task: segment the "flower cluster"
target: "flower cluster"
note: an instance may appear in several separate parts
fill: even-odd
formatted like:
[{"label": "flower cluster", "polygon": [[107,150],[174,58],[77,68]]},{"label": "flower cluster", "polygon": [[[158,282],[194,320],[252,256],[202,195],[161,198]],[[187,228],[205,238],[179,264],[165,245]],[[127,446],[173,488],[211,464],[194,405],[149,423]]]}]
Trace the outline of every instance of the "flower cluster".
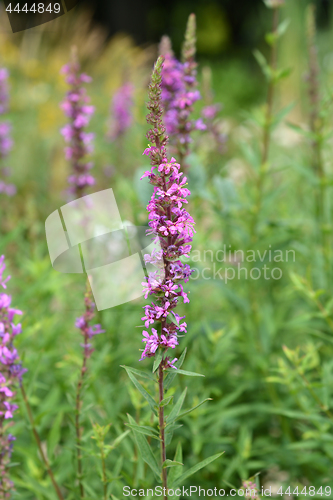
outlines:
[{"label": "flower cluster", "polygon": [[110,126],[109,137],[111,141],[115,141],[119,137],[123,136],[127,129],[131,126],[132,122],[133,92],[134,90],[133,85],[127,82],[119,88],[117,92],[113,96],[111,107],[111,121]]},{"label": "flower cluster", "polygon": [[170,136],[171,143],[175,148],[175,152],[182,161],[189,152],[189,143],[193,141],[190,136],[193,130],[205,130],[206,126],[202,119],[194,120],[190,119],[193,109],[193,104],[201,98],[200,92],[196,89],[197,83],[196,77],[195,46],[195,15],[190,15],[186,32],[183,53],[183,62],[179,62],[175,57],[172,51],[170,41],[167,37],[163,37],[160,46],[160,52],[163,56],[165,60],[162,72],[162,102],[165,112],[164,121],[168,135]]},{"label": "flower cluster", "polygon": [[94,112],[94,106],[89,105],[90,99],[87,95],[86,90],[81,84],[88,83],[93,79],[84,73],[80,73],[80,64],[74,56],[73,60],[62,68],[62,73],[66,75],[66,82],[70,85],[70,89],[67,93],[65,100],[61,103],[61,107],[66,115],[70,120],[68,124],[61,129],[61,132],[69,146],[65,148],[66,159],[70,161],[72,166],[72,173],[68,179],[70,186],[70,193],[80,197],[83,193],[87,186],[91,186],[95,183],[95,179],[89,172],[94,163],[86,161],[86,155],[93,151],[93,145],[94,133],[89,133],[85,132],[85,128],[89,123],[90,119]]},{"label": "flower cluster", "polygon": [[218,153],[223,153],[225,150],[225,144],[227,139],[226,134],[222,132],[220,127],[221,123],[217,116],[222,106],[217,103],[213,104],[210,104],[204,107],[201,112],[203,118],[205,123],[207,132],[210,133],[217,147]]},{"label": "flower cluster", "polygon": [[[194,220],[183,207],[190,192],[186,187],[186,178],[180,170],[180,164],[173,158],[168,161],[166,149],[168,138],[162,119],[162,76],[163,59],[161,55],[155,65],[149,88],[149,96],[150,100],[147,106],[150,111],[147,117],[147,122],[152,126],[146,137],[154,144],[145,149],[144,154],[149,156],[152,167],[150,171],[145,172],[141,178],[147,177],[154,188],[152,196],[147,208],[149,212],[149,227],[148,234],[152,234],[154,242],[159,242],[162,251],[145,256],[146,261],[164,268],[163,276],[159,278],[157,272],[151,273],[144,284],[145,298],[152,295],[155,301],[148,305],[144,306],[145,314],[142,318],[147,328],[156,323],[160,323],[160,329],[152,327],[150,334],[147,330],[143,330],[143,340],[145,346],[141,359],[154,356],[158,348],[169,349],[178,345],[178,333],[186,333],[186,322],[180,323],[183,318],[174,312],[180,298],[186,302],[190,302],[180,281],[187,282],[191,274],[190,266],[180,260],[181,256],[188,256],[194,231]],[[164,366],[172,366],[177,359],[170,361],[167,356],[164,360]]]},{"label": "flower cluster", "polygon": [[222,129],[222,122],[218,115],[222,108],[222,105],[218,103],[214,103],[214,93],[212,87],[212,70],[207,66],[202,69],[202,83],[203,97],[205,104],[201,111],[201,115],[207,128],[206,130],[213,140],[213,144],[221,154],[225,152],[226,135]]},{"label": "flower cluster", "polygon": [[[3,161],[8,155],[13,145],[13,141],[11,137],[11,126],[8,122],[0,122],[0,160]],[[9,105],[9,101],[8,72],[6,68],[0,68],[0,115],[5,114],[8,110]],[[13,184],[9,184],[4,181],[0,179],[0,193],[4,193],[10,196],[14,195],[16,192],[16,188]],[[8,169],[2,167],[1,171],[3,176],[8,175]]]},{"label": "flower cluster", "polygon": [[258,489],[256,483],[250,480],[245,480],[247,481],[243,481],[242,488],[243,489],[245,493],[245,497],[248,497],[253,499],[254,500],[260,500],[260,496],[258,494]]},{"label": "flower cluster", "polygon": [[8,80],[9,74],[7,69],[5,68],[0,68],[0,115],[1,115],[7,112],[9,107],[9,91]]},{"label": "flower cluster", "polygon": [[[0,296],[0,498],[10,498],[9,492],[13,486],[9,478],[8,470],[13,446],[14,437],[7,431],[11,424],[5,421],[12,419],[15,411],[18,407],[13,401],[15,396],[15,389],[21,382],[23,373],[27,370],[22,368],[17,351],[13,344],[15,338],[21,331],[21,324],[14,324],[14,316],[22,314],[20,310],[11,307],[11,296],[5,293],[1,293]],[[3,274],[5,270],[4,256],[0,256],[0,284],[4,289],[10,277],[4,278]]]},{"label": "flower cluster", "polygon": [[[104,332],[99,324],[96,324],[92,326],[90,324],[94,317],[94,313],[95,305],[92,299],[91,295],[91,291],[88,289],[87,293],[86,291],[84,302],[85,302],[85,313],[81,316],[76,319],[75,325],[81,332],[84,338],[84,342],[80,344],[84,351],[84,360],[88,359],[94,351],[92,345],[89,341],[96,335]],[[86,371],[86,366],[84,366],[84,371]]]}]

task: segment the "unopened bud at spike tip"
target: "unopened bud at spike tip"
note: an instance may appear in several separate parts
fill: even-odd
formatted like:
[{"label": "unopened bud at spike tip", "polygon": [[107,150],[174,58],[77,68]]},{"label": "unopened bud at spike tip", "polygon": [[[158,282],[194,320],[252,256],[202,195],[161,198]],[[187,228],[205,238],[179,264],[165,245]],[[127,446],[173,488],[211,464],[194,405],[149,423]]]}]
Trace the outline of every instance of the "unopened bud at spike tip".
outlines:
[{"label": "unopened bud at spike tip", "polygon": [[185,34],[185,38],[182,50],[182,58],[183,62],[193,60],[196,52],[196,16],[192,12],[188,19],[187,26]]},{"label": "unopened bud at spike tip", "polygon": [[274,9],[280,8],[281,7],[285,5],[285,0],[264,0],[265,5],[269,8]]},{"label": "unopened bud at spike tip", "polygon": [[168,54],[170,55],[174,55],[170,38],[168,36],[164,35],[161,40],[161,41],[159,45],[159,51],[158,51],[160,55],[164,56]]}]

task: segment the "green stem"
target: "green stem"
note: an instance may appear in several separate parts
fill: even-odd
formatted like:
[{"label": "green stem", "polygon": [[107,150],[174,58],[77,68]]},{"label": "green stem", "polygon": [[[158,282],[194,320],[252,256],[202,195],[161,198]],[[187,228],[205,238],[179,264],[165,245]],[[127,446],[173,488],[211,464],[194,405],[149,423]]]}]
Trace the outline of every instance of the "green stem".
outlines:
[{"label": "green stem", "polygon": [[[164,407],[159,406],[159,425],[161,444],[160,443],[161,463],[162,470],[161,472],[161,476],[164,492],[163,500],[168,500],[167,485],[167,469],[162,467],[166,459],[165,431],[164,412]],[[163,362],[161,362],[159,366],[158,374],[159,396],[159,403],[161,403],[164,398],[164,379]]]},{"label": "green stem", "polygon": [[[83,468],[82,467],[82,453],[81,448],[82,444],[81,437],[82,439],[80,424],[81,402],[81,396],[84,376],[86,371],[87,365],[87,359],[84,348],[83,362],[78,382],[76,395],[75,418],[76,439],[77,453],[77,473],[79,485],[80,494],[80,498],[83,499],[85,494],[82,479]],[[88,336],[86,332],[84,339],[84,343],[87,344],[88,340]]]},{"label": "green stem", "polygon": [[23,384],[21,384],[21,391],[22,395],[27,411],[28,416],[34,437],[46,470],[50,478],[56,493],[59,500],[64,500],[64,498],[54,476],[48,460],[44,452],[41,444],[41,440],[35,426],[33,415]]},{"label": "green stem", "polygon": [[272,45],[270,66],[272,75],[269,80],[266,105],[265,121],[263,127],[263,135],[262,140],[263,142],[260,169],[256,184],[257,193],[251,227],[251,238],[252,242],[256,241],[257,237],[256,231],[260,210],[261,212],[264,185],[267,169],[267,164],[269,155],[271,139],[271,128],[273,113],[273,107],[275,84],[275,75],[277,64],[277,41],[275,36],[277,32],[279,19],[279,9],[275,8],[273,12],[273,29],[272,31],[274,38]]},{"label": "green stem", "polygon": [[107,486],[106,467],[105,458],[104,447],[104,443],[103,441],[101,448],[101,454],[102,468],[103,482],[103,486],[104,500],[107,500]]},{"label": "green stem", "polygon": [[310,109],[309,124],[313,137],[311,145],[312,149],[312,167],[318,181],[318,185],[315,191],[316,218],[318,223],[316,229],[318,233],[319,240],[322,244],[325,269],[327,276],[327,282],[330,283],[330,242],[325,230],[325,204],[326,196],[325,173],[323,158],[323,121],[320,116],[320,89],[318,77],[319,71],[316,43],[315,12],[314,5],[308,5],[308,46],[309,68],[309,84],[308,89],[309,95]]}]

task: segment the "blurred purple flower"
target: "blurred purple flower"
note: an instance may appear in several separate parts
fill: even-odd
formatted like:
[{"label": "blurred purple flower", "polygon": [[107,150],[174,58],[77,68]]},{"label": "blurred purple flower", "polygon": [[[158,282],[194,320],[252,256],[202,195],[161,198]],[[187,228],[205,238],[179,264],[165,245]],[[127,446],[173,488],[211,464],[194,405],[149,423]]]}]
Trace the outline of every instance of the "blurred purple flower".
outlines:
[{"label": "blurred purple flower", "polygon": [[[1,164],[8,155],[11,150],[13,145],[13,141],[11,137],[11,126],[8,122],[0,122],[0,160]],[[7,68],[0,68],[0,115],[4,114],[8,111],[9,107],[9,93],[8,78],[9,74]],[[3,193],[9,196],[13,196],[16,192],[16,188],[13,184],[9,184],[0,179],[0,193]]]},{"label": "blurred purple flower", "polygon": [[108,135],[109,139],[113,141],[122,136],[131,125],[133,120],[132,112],[133,104],[133,96],[134,88],[132,84],[127,82],[117,90],[112,99],[111,110],[110,108],[111,114],[110,129]]},{"label": "blurred purple flower", "polygon": [[[84,338],[84,343],[81,344],[84,350],[84,359],[88,359],[90,357],[94,350],[88,340],[90,340],[96,335],[105,332],[98,323],[92,326],[90,324],[94,316],[95,305],[91,297],[91,293],[87,292],[85,296],[85,313],[81,316],[77,318],[75,324],[76,328],[80,329],[81,333]],[[86,370],[86,366],[84,370]]]},{"label": "blurred purple flower", "polygon": [[9,103],[9,90],[8,81],[9,73],[7,69],[5,68],[0,68],[0,114],[4,114],[8,111]]},{"label": "blurred purple flower", "polygon": [[60,105],[65,115],[71,120],[60,131],[66,141],[70,145],[65,148],[65,158],[70,161],[72,166],[72,174],[67,178],[70,185],[69,192],[77,197],[83,196],[85,189],[95,183],[95,178],[87,172],[93,167],[92,162],[87,162],[85,157],[93,151],[93,146],[94,134],[85,132],[84,129],[89,123],[90,119],[94,112],[94,106],[88,105],[90,99],[87,95],[86,90],[81,84],[91,82],[91,78],[88,75],[80,73],[80,64],[73,55],[73,60],[62,68],[61,73],[66,74],[66,82],[70,85],[70,89],[67,93],[65,100]]},{"label": "blurred purple flower", "polygon": [[[19,407],[12,401],[16,394],[15,390],[22,380],[22,376],[27,370],[22,368],[16,348],[13,347],[15,336],[21,333],[21,324],[13,324],[14,314],[22,314],[21,311],[10,307],[11,303],[11,297],[4,293],[0,293],[0,445],[1,455],[0,498],[10,498],[7,496],[1,496],[1,494],[12,490],[14,484],[10,481],[9,474],[9,468],[14,438],[11,434],[7,434],[6,430],[9,426],[5,421],[13,418],[14,413]],[[5,270],[4,256],[0,256],[0,284],[4,289],[10,277],[4,278],[3,274]]]},{"label": "blurred purple flower", "polygon": [[222,107],[220,104],[211,104],[204,107],[201,112],[202,116],[205,121],[205,125],[206,129],[212,136],[217,146],[218,151],[222,154],[225,150],[225,144],[227,139],[226,134],[222,133],[219,127],[219,122],[218,124],[217,116]]}]

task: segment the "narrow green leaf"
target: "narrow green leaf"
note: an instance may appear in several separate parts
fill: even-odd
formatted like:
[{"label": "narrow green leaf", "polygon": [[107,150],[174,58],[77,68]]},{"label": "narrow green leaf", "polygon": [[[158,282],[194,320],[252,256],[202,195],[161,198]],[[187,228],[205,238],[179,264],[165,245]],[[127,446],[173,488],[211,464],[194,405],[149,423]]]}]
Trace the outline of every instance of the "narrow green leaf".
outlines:
[{"label": "narrow green leaf", "polygon": [[273,128],[275,128],[278,124],[284,120],[284,119],[290,112],[294,107],[295,106],[295,102],[293,102],[283,108],[282,110],[275,114],[273,121]]},{"label": "narrow green leaf", "polygon": [[176,374],[180,374],[189,376],[200,377],[204,377],[205,375],[200,374],[193,372],[183,370],[179,369],[175,370],[176,369],[167,369],[166,372],[170,373],[175,372]]},{"label": "narrow green leaf", "polygon": [[172,409],[170,413],[167,417],[166,420],[168,424],[168,425],[176,420],[177,417],[181,409],[186,395],[187,389],[186,387]]},{"label": "narrow green leaf", "polygon": [[179,324],[176,319],[174,315],[172,313],[169,315],[169,319],[176,325],[179,326]]},{"label": "narrow green leaf", "polygon": [[207,398],[194,407],[179,414],[177,418],[175,419],[177,420],[185,416],[193,411],[199,407],[207,401],[209,401],[213,399],[211,398]]},{"label": "narrow green leaf", "polygon": [[165,352],[161,349],[159,349],[155,358],[153,366],[153,373],[157,370],[163,358],[163,352]]},{"label": "narrow green leaf", "polygon": [[169,459],[167,459],[163,464],[163,466],[161,467],[165,468],[177,466],[183,466],[184,464],[180,462],[176,461],[173,461]]},{"label": "narrow green leaf", "polygon": [[[176,375],[176,373],[173,373],[177,371],[177,370],[173,369],[172,372],[168,373],[164,381],[164,388],[166,392],[172,383]],[[178,370],[179,369],[182,365],[184,361],[187,349],[186,347],[179,359],[175,364]]]},{"label": "narrow green leaf", "polygon": [[[142,458],[149,466],[156,475],[160,481],[160,471],[155,457],[153,453],[149,444],[144,436],[139,432],[133,429],[135,440],[140,451]],[[132,425],[136,425],[134,420],[129,414],[128,416],[129,422]]]},{"label": "narrow green leaf", "polygon": [[277,33],[280,38],[286,31],[290,23],[290,19],[286,18],[288,19],[283,20],[279,25],[277,29]]},{"label": "narrow green leaf", "polygon": [[160,439],[156,430],[151,427],[147,426],[140,426],[136,424],[124,424],[126,425],[132,429],[142,434],[147,435],[151,437],[160,441]]},{"label": "narrow green leaf", "polygon": [[156,378],[151,375],[142,371],[133,368],[128,366],[123,365],[119,365],[123,368],[127,371],[127,370],[135,374],[136,375],[149,380],[156,382]]},{"label": "narrow green leaf", "polygon": [[166,445],[170,444],[174,431],[183,426],[182,424],[171,424],[167,426],[166,425],[165,433]]},{"label": "narrow green leaf", "polygon": [[270,80],[272,76],[272,73],[270,68],[265,58],[262,53],[258,50],[255,50],[253,53],[254,56],[262,70],[263,74],[265,75],[268,80]]},{"label": "narrow green leaf", "polygon": [[138,381],[131,371],[126,368],[128,367],[124,367],[129,377],[135,386],[146,400],[149,404],[154,414],[157,414],[156,409],[155,410],[156,403],[152,397],[146,390]]},{"label": "narrow green leaf", "polygon": [[128,435],[130,431],[129,430],[124,432],[116,438],[112,444],[112,448],[114,448],[119,445],[122,440]]},{"label": "narrow green leaf", "polygon": [[181,475],[176,480],[173,484],[173,487],[175,487],[182,483],[189,477],[207,465],[221,456],[224,452],[223,452],[212,456],[204,460],[196,465],[192,467],[187,471]]},{"label": "narrow green leaf", "polygon": [[308,138],[308,139],[312,139],[314,138],[314,134],[311,132],[307,130],[306,130],[299,126],[290,122],[286,122],[287,126],[296,132]]},{"label": "narrow green leaf", "polygon": [[48,455],[51,459],[52,458],[54,451],[60,440],[61,434],[61,427],[63,419],[63,412],[59,412],[55,419],[54,420],[49,434],[47,442]]},{"label": "narrow green leaf", "polygon": [[[182,471],[182,466],[175,466],[170,469],[168,475],[168,484],[171,488],[172,487],[176,479],[181,475]],[[182,463],[183,458],[182,453],[182,449],[181,442],[178,442],[174,458],[174,461]]]},{"label": "narrow green leaf", "polygon": [[275,83],[276,82],[287,77],[291,74],[292,70],[292,68],[288,67],[289,68],[285,68],[278,71],[274,74],[275,79]]},{"label": "narrow green leaf", "polygon": [[173,396],[170,396],[164,399],[159,403],[159,407],[163,407],[169,404],[170,402],[173,398]]}]

